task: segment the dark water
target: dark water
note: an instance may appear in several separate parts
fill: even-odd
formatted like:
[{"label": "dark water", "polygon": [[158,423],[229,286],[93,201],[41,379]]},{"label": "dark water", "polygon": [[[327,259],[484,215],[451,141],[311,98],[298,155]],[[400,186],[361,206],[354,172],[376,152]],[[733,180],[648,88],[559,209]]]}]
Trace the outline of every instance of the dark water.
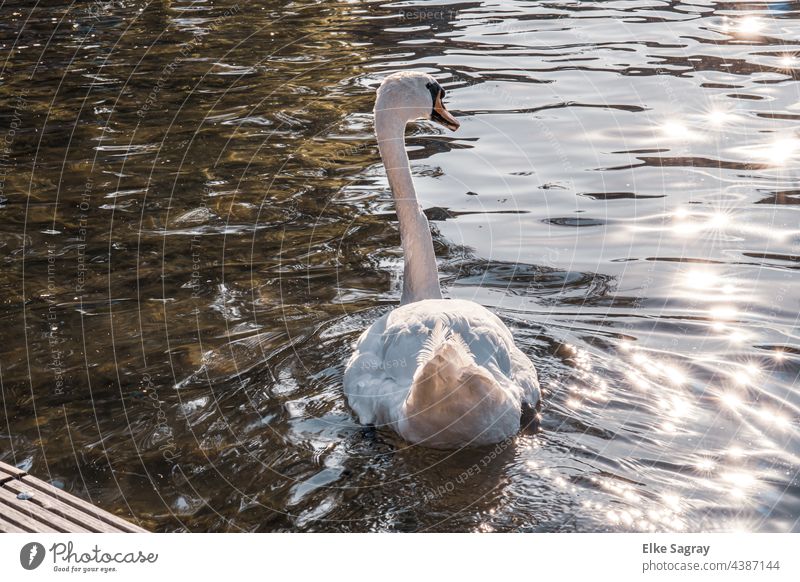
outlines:
[{"label": "dark water", "polygon": [[[0,178],[0,280],[2,284],[0,457],[152,530],[233,531],[634,531],[799,530],[800,292],[800,7],[795,3],[632,1],[600,2],[181,2],[0,3]],[[359,332],[399,300],[402,255],[391,199],[372,133],[373,90],[388,71],[422,69],[439,78],[463,127],[454,135],[425,122],[409,127],[408,145],[421,201],[432,221],[445,294],[489,305],[511,326],[518,343],[538,366],[546,396],[541,431],[486,449],[445,452],[407,447],[394,436],[358,427],[341,394],[342,367]]]}]

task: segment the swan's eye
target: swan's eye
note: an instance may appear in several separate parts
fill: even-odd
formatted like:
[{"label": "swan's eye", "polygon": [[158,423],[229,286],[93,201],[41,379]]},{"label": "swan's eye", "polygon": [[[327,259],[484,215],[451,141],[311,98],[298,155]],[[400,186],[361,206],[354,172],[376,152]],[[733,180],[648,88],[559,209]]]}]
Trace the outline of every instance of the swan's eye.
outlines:
[{"label": "swan's eye", "polygon": [[431,96],[432,102],[432,106],[435,107],[436,105],[437,99],[444,97],[444,91],[437,82],[433,81],[426,84]]}]

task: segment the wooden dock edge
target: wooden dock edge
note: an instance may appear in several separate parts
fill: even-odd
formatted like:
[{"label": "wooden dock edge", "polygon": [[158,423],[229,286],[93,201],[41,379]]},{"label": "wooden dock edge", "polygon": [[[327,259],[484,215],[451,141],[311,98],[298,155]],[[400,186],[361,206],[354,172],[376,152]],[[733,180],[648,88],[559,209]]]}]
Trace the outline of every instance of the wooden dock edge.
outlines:
[{"label": "wooden dock edge", "polygon": [[0,533],[82,533],[87,532],[146,533],[146,530],[28,474],[22,470],[7,464],[0,462]]}]

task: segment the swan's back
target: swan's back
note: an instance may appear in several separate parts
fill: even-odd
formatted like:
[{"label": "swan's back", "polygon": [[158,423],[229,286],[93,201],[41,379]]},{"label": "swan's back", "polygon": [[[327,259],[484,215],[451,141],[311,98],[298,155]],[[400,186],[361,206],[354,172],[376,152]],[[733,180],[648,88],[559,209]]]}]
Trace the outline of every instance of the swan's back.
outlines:
[{"label": "swan's back", "polygon": [[499,442],[519,430],[522,403],[535,406],[539,399],[539,388],[535,368],[528,358],[515,346],[511,333],[498,317],[480,305],[469,301],[432,299],[403,305],[376,321],[361,337],[345,371],[344,390],[351,407],[365,424],[388,425],[409,441],[442,448]]}]

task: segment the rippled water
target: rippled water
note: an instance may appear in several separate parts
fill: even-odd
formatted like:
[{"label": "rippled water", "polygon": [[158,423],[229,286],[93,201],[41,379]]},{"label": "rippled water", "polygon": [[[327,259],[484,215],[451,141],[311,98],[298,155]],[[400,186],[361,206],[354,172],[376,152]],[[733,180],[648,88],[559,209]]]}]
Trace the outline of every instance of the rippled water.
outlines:
[{"label": "rippled water", "polygon": [[[799,530],[800,304],[800,90],[800,10],[796,3],[631,1],[597,2],[195,2],[127,0],[64,6],[11,2],[0,4],[2,129],[0,211],[2,317],[0,457],[154,530],[451,531],[554,531]],[[541,430],[489,448],[446,452],[406,446],[393,435],[359,427],[341,396],[343,365],[360,330],[398,303],[402,260],[395,216],[372,131],[373,91],[387,72],[420,69],[439,78],[463,127],[454,135],[423,121],[409,128],[408,145],[421,202],[431,219],[445,295],[477,300],[500,314],[539,369],[545,396]]]}]

